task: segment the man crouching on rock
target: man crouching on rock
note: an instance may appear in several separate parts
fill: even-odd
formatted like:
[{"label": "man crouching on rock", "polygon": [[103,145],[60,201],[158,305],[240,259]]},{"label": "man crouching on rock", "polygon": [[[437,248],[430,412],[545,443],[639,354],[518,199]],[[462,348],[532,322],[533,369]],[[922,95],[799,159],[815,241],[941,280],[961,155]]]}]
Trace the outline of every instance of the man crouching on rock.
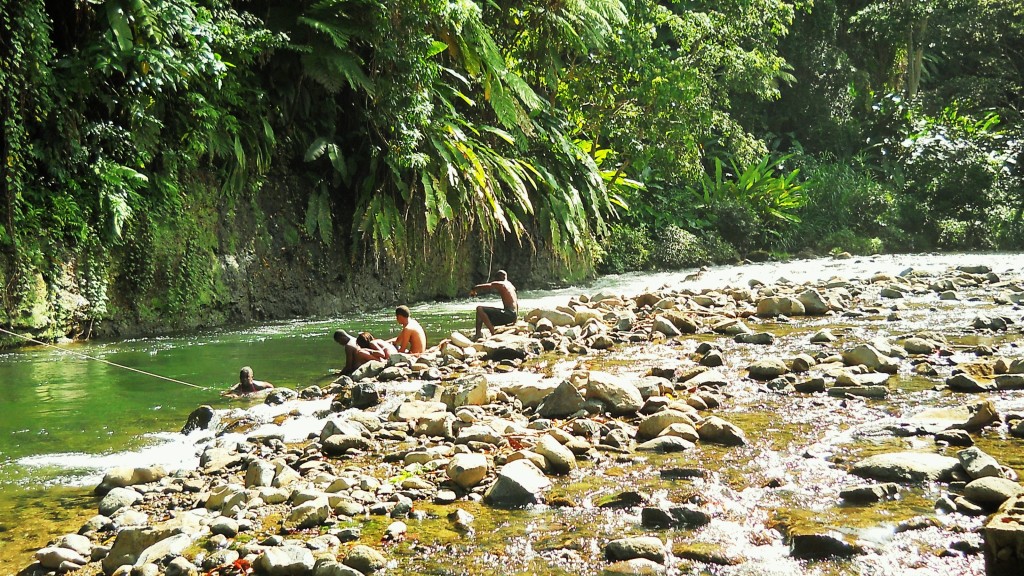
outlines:
[{"label": "man crouching on rock", "polygon": [[502,300],[503,308],[480,306],[476,307],[476,330],[475,339],[479,340],[481,336],[481,329],[484,324],[493,336],[495,325],[513,325],[518,319],[518,299],[516,289],[512,283],[507,280],[507,273],[503,270],[498,270],[495,275],[495,280],[491,282],[477,285],[469,292],[469,296],[476,296],[479,291],[491,291],[498,292]]}]

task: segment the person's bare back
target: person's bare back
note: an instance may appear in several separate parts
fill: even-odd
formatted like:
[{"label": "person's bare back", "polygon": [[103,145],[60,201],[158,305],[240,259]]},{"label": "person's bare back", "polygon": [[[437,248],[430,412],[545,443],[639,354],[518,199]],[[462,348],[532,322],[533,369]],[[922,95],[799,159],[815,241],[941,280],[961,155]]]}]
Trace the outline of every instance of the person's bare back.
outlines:
[{"label": "person's bare back", "polygon": [[424,330],[418,321],[412,318],[408,306],[399,306],[396,310],[396,322],[402,326],[402,330],[394,340],[394,345],[399,352],[417,355],[422,354],[426,348],[426,336]]}]

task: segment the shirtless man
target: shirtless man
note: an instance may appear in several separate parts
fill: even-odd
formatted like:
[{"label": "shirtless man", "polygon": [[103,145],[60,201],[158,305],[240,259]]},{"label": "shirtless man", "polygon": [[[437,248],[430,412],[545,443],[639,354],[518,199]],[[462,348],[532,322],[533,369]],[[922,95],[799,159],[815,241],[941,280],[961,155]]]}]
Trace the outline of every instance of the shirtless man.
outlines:
[{"label": "shirtless man", "polygon": [[469,296],[476,296],[479,291],[496,291],[502,298],[503,308],[480,306],[476,307],[476,330],[475,339],[480,340],[482,326],[486,326],[489,331],[493,336],[495,325],[511,325],[517,321],[518,313],[518,299],[516,289],[512,283],[507,280],[507,273],[503,270],[498,270],[495,275],[495,280],[491,282],[477,285],[469,292]]},{"label": "shirtless man", "polygon": [[411,318],[411,314],[410,310],[407,306],[403,305],[397,307],[395,311],[397,323],[402,326],[402,330],[393,341],[395,347],[399,352],[415,355],[420,355],[425,351],[426,345],[426,338],[424,330],[418,321]]},{"label": "shirtless man", "polygon": [[228,395],[237,396],[251,394],[264,390],[270,389],[275,386],[268,382],[255,380],[253,371],[251,367],[245,366],[240,371],[238,383],[224,393],[224,395]]}]

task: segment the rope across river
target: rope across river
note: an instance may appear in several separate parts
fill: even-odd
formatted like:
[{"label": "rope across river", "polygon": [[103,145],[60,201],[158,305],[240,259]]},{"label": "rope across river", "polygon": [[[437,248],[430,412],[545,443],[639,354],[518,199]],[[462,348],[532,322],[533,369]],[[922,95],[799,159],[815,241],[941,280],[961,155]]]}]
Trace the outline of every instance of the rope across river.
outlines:
[{"label": "rope across river", "polygon": [[64,352],[83,358],[96,361],[105,364],[155,378],[199,389],[207,389],[207,388],[183,381],[123,365],[83,353],[67,349],[26,336],[12,332],[6,329],[0,328],[0,332],[32,343]]}]

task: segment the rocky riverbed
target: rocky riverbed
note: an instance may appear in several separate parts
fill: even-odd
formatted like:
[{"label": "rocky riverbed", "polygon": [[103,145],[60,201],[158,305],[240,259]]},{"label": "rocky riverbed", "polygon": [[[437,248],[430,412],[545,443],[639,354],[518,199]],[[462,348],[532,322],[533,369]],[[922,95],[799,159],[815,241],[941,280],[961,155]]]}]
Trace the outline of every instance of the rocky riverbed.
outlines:
[{"label": "rocky riverbed", "polygon": [[68,572],[114,575],[248,574],[329,576],[367,574],[1017,574],[1024,563],[1024,498],[1017,474],[1024,472],[1024,354],[1022,346],[1024,279],[1002,271],[967,266],[938,272],[909,269],[902,273],[801,284],[779,281],[696,291],[668,287],[628,297],[613,293],[583,294],[554,308],[531,310],[519,324],[478,343],[459,334],[422,357],[395,356],[387,363],[371,363],[321,389],[277,390],[249,411],[198,409],[184,426],[202,452],[197,469],[169,471],[153,466],[111,470],[96,489],[98,513],[76,532],[53,540],[21,574]]}]

